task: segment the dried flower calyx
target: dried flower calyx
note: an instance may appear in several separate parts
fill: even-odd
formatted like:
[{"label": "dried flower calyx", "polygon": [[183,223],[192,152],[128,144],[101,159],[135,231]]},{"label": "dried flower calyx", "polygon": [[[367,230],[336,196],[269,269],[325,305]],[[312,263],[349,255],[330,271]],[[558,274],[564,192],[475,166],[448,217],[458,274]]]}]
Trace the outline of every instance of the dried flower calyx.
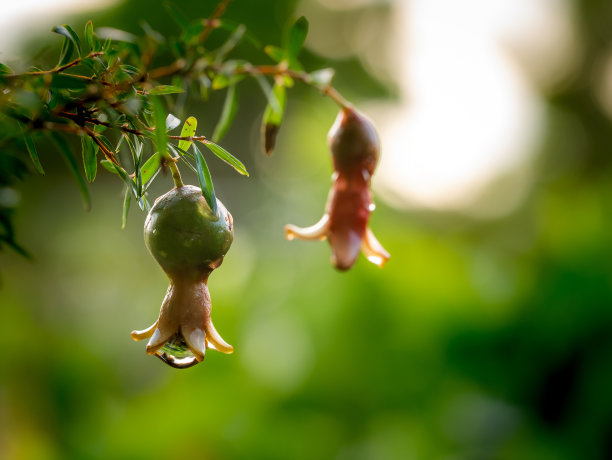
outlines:
[{"label": "dried flower calyx", "polygon": [[338,270],[347,270],[352,267],[361,251],[372,262],[382,267],[390,257],[388,253],[377,240],[368,226],[370,213],[374,208],[370,186],[371,177],[374,172],[379,156],[379,139],[371,121],[351,107],[344,107],[338,115],[328,134],[328,142],[332,157],[334,172],[332,176],[333,184],[329,194],[324,214],[318,223],[310,227],[302,228],[290,224],[285,227],[286,238],[290,240],[297,238],[308,240],[319,240],[328,239],[332,250],[331,261]]},{"label": "dried flower calyx", "polygon": [[170,283],[157,321],[146,330],[132,332],[132,339],[137,340],[149,339],[146,349],[147,354],[154,354],[172,367],[185,368],[196,364],[204,359],[207,347],[225,353],[233,353],[233,347],[225,342],[216,330],[211,319],[211,301],[207,284],[210,273],[221,264],[233,240],[233,223],[231,215],[221,202],[217,199],[217,214],[211,210],[198,187],[188,185],[175,188],[158,198],[146,219],[144,233],[147,247],[169,278]]}]

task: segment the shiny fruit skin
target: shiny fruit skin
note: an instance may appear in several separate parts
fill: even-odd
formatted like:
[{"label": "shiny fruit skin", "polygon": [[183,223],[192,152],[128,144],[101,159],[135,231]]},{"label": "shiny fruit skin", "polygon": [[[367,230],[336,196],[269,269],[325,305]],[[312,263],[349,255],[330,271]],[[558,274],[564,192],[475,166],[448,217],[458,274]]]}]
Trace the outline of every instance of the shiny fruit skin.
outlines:
[{"label": "shiny fruit skin", "polygon": [[233,240],[233,224],[231,215],[221,202],[217,200],[218,210],[215,216],[203,196],[200,188],[190,185],[185,185],[171,190],[156,200],[147,217],[144,228],[145,244],[151,253],[170,278],[181,278],[196,279],[205,277],[215,268],[219,266],[230,247]]}]

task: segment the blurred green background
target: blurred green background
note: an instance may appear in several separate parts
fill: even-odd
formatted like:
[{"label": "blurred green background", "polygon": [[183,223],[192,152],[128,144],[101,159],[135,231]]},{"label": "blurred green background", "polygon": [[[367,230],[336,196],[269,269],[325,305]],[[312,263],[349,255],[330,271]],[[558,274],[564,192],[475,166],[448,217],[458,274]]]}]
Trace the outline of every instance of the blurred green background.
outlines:
[{"label": "blurred green background", "polygon": [[[143,244],[144,213],[132,208],[127,229],[120,231],[122,185],[103,170],[91,188],[93,209],[84,213],[76,186],[54,152],[40,152],[47,176],[28,175],[18,187],[22,199],[15,217],[19,240],[35,257],[31,262],[7,250],[0,255],[0,349],[6,351],[0,370],[0,458],[13,459],[573,459],[612,459],[612,156],[612,123],[592,89],[612,45],[612,3],[601,0],[568,1],[579,44],[579,62],[565,79],[538,91],[546,109],[538,146],[526,162],[533,176],[523,198],[509,214],[479,220],[466,211],[392,206],[379,198],[370,225],[393,259],[380,271],[362,257],[349,273],[338,273],[330,267],[328,244],[284,241],[283,224],[309,225],[319,219],[329,186],[330,168],[325,139],[337,109],[311,89],[297,86],[289,94],[288,110],[275,155],[264,159],[259,146],[259,121],[266,101],[254,82],[241,83],[239,117],[222,144],[246,163],[252,178],[242,178],[214,158],[209,161],[218,195],[235,217],[235,241],[222,267],[210,277],[214,324],[236,351],[230,356],[209,352],[203,364],[179,372],[144,354],[144,344],[131,341],[129,331],[148,327],[156,318],[168,281]],[[254,2],[234,0],[225,17],[244,24],[264,43],[277,43],[287,22],[301,10],[319,11],[332,44],[341,18],[375,18],[382,36],[394,15],[393,2],[359,2],[351,12],[324,9],[323,2],[261,0]],[[336,86],[357,105],[397,98],[397,87],[374,76],[356,57],[330,60],[306,50],[302,59],[308,69],[332,65],[337,69]],[[141,18],[166,35],[176,30],[159,3],[135,0],[82,16],[64,18],[79,31],[89,17],[96,24],[138,32]],[[190,101],[189,113],[198,116],[203,134],[212,132],[224,95],[216,94],[208,104]],[[179,7],[193,17],[210,15],[216,2],[183,1]],[[56,38],[37,30],[26,63],[38,48]],[[237,51],[255,62],[267,62],[262,53],[246,44]],[[158,179],[154,197],[171,187],[170,177]],[[485,192],[493,202],[503,189],[493,184]],[[188,182],[197,181],[185,170]]]}]

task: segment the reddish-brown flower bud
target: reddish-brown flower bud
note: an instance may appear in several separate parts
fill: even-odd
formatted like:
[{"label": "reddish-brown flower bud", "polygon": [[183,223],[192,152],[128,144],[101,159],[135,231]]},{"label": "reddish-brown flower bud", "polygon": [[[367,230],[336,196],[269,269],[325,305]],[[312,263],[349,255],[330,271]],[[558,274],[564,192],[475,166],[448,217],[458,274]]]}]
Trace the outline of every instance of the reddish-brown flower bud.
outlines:
[{"label": "reddish-brown flower bud", "polygon": [[372,263],[383,266],[390,256],[375,238],[368,226],[369,216],[374,207],[370,187],[370,180],[379,158],[379,140],[372,122],[363,115],[349,107],[345,107],[339,113],[328,134],[328,139],[334,170],[332,187],[330,191],[324,215],[318,223],[308,228],[301,228],[288,224],[285,229],[287,239],[299,238],[308,240],[328,238],[332,250],[331,263],[340,270],[347,270],[354,264],[361,250]]}]

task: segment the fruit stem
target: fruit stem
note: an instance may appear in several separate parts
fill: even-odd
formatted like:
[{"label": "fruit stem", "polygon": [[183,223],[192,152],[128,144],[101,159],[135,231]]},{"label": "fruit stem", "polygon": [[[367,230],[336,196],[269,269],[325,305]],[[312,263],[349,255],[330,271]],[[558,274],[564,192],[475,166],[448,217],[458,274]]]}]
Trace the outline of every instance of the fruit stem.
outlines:
[{"label": "fruit stem", "polygon": [[183,187],[184,185],[179,171],[175,161],[171,159],[168,163],[168,165],[171,171],[173,180],[176,187],[177,188]]}]

